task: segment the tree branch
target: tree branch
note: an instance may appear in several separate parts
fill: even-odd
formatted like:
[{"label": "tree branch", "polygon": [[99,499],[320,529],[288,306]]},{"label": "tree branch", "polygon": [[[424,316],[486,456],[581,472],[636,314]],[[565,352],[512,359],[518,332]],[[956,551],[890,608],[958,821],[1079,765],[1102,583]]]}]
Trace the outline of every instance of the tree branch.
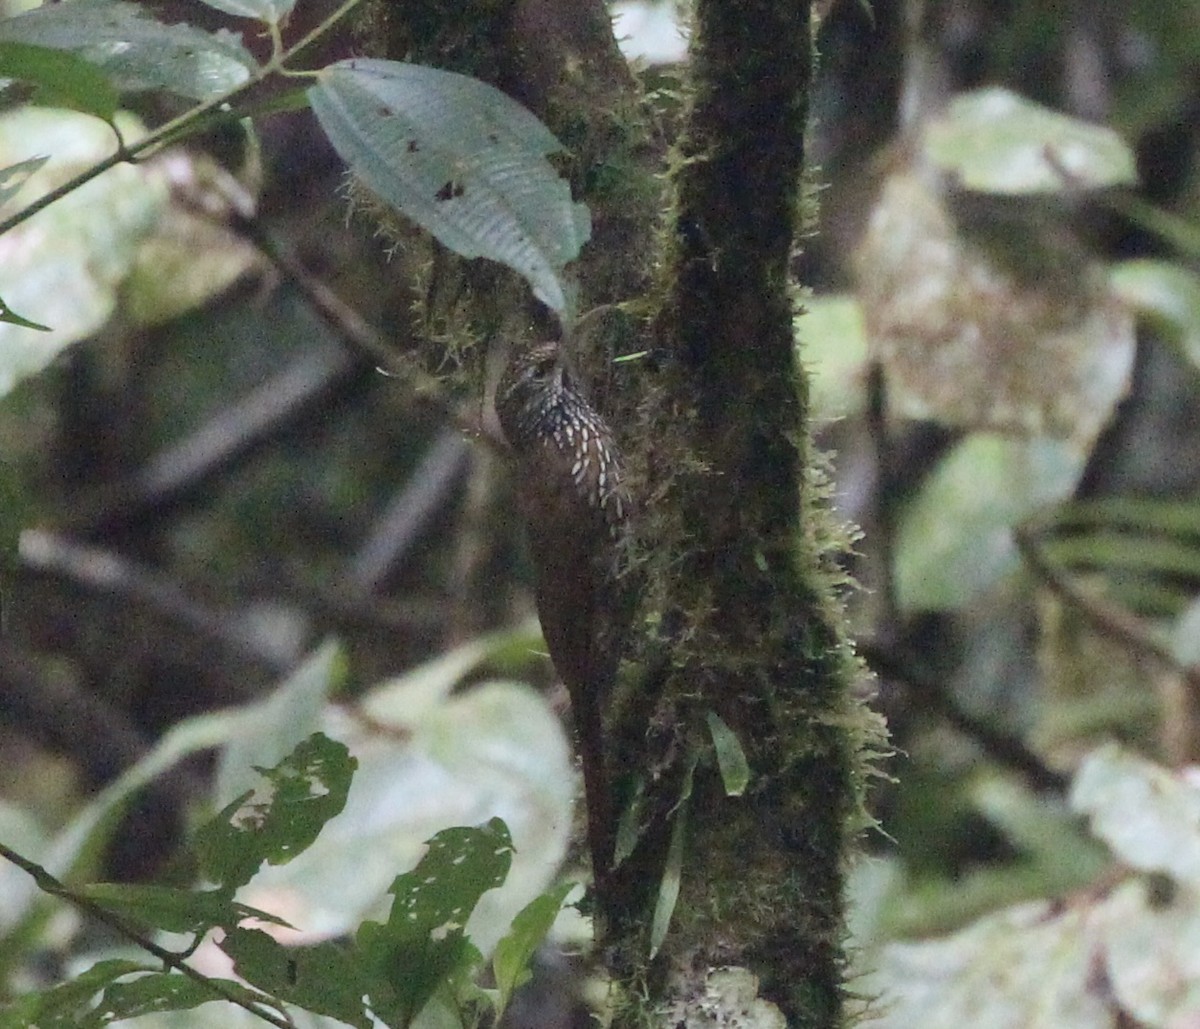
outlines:
[{"label": "tree branch", "polygon": [[973,741],[994,761],[1023,775],[1035,789],[1065,794],[1070,778],[1050,767],[1020,739],[997,729],[984,720],[964,711],[941,683],[925,675],[903,656],[872,640],[859,640],[858,649],[872,669],[878,674],[908,685],[923,709],[928,709]]},{"label": "tree branch", "polygon": [[398,494],[353,559],[348,575],[350,588],[363,595],[373,594],[405,557],[433,517],[439,510],[467,467],[471,448],[457,429],[450,428],[442,431],[404,487]]},{"label": "tree branch", "polygon": [[77,894],[44,868],[0,842],[0,856],[29,874],[43,893],[61,899],[110,928],[162,962],[164,966],[174,969],[212,992],[215,998],[223,999],[247,1011],[256,1017],[282,1029],[296,1029],[293,1020],[266,1007],[269,999],[264,996],[262,1004],[253,1003],[240,996],[222,981],[208,977],[187,964],[180,956],[153,942],[124,920],[88,898]]},{"label": "tree branch", "polygon": [[310,353],[208,421],[188,437],[153,456],[142,469],[126,481],[103,487],[78,501],[57,526],[63,533],[91,538],[118,533],[145,518],[163,514],[203,491],[214,479],[308,416],[321,404],[336,402],[353,389],[370,368],[355,356],[342,351],[328,350]]}]

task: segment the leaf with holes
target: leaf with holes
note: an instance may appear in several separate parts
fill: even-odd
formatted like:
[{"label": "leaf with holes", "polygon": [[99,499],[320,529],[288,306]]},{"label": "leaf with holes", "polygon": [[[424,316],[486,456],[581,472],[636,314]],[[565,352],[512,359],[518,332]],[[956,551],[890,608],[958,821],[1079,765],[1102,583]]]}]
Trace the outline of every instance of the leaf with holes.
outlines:
[{"label": "leaf with holes", "polygon": [[194,890],[147,884],[95,883],[78,887],[77,893],[127,920],[173,933],[202,934],[215,927],[231,929],[243,921],[253,918],[264,922],[287,927],[287,922],[265,911],[234,901],[229,890]]},{"label": "leaf with holes", "polygon": [[572,202],[568,183],[557,175],[545,155],[563,150],[551,132],[529,111],[495,88],[469,77],[426,67],[381,60],[358,59],[338,62],[324,69],[308,96],[327,136],[358,178],[377,195],[432,234],[445,246],[466,258],[484,257],[507,264],[528,280],[538,298],[569,321],[569,296],[561,274],[591,234],[587,207]]},{"label": "leaf with holes", "polygon": [[194,846],[205,876],[226,887],[238,887],[248,882],[264,861],[277,865],[291,860],[315,839],[327,821],[342,811],[356,763],[343,744],[318,733],[301,742],[290,755],[272,769],[259,769],[274,791],[269,800],[250,802],[255,791],[249,791],[231,802],[196,834]]},{"label": "leaf with holes", "polygon": [[362,965],[371,979],[371,1009],[389,1025],[408,1025],[442,985],[478,958],[478,952],[464,936],[467,919],[483,894],[505,882],[514,850],[506,825],[496,817],[483,827],[445,829],[430,840],[426,854],[414,870],[396,878],[391,889],[394,899],[387,923],[365,922],[359,927],[356,942]]},{"label": "leaf with holes", "polygon": [[235,972],[248,982],[275,997],[319,1014],[326,1015],[359,1029],[371,1029],[374,1023],[364,1009],[362,1001],[370,987],[353,948],[330,941],[310,946],[286,947],[262,930],[239,928],[227,934],[218,946],[234,961]]}]

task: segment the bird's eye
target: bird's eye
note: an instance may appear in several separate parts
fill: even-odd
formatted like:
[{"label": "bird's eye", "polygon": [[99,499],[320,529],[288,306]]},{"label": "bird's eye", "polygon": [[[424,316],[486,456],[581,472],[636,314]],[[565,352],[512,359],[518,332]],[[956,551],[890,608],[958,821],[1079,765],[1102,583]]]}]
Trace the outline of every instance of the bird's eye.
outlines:
[{"label": "bird's eye", "polygon": [[555,370],[556,360],[551,357],[541,359],[534,363],[532,370],[533,375],[536,380],[543,381],[549,379]]}]

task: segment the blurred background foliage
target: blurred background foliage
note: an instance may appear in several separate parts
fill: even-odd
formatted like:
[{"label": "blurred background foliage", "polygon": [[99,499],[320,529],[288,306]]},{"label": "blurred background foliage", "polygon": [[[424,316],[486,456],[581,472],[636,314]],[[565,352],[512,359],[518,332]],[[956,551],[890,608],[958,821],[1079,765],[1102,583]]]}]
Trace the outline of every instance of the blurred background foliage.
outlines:
[{"label": "blurred background foliage", "polygon": [[[1190,1025],[1200,1016],[1200,805],[1194,771],[1200,739],[1200,5],[1080,0],[827,0],[821,8],[811,161],[822,217],[795,260],[805,313],[796,323],[841,514],[863,530],[848,568],[864,587],[850,598],[852,619],[898,751],[873,799],[883,830],[852,874],[858,980],[875,1025],[932,1026]],[[547,662],[539,650],[509,483],[480,396],[450,397],[375,366],[314,308],[313,293],[327,287],[399,354],[423,330],[413,304],[439,283],[426,243],[381,247],[367,218],[347,214],[342,166],[306,111],[262,118],[256,139],[224,131],[138,167],[44,223],[44,239],[3,250],[3,295],[23,316],[72,330],[62,349],[0,348],[0,627],[0,836],[64,872],[132,881],[172,878],[181,828],[217,801],[273,735],[293,741],[316,727],[354,741],[364,766],[334,850],[264,886],[293,922],[333,934],[360,917],[433,826],[504,816],[526,866],[523,898],[544,890],[568,850],[570,763]],[[36,898],[13,869],[0,871],[0,968],[8,991],[50,980],[107,940]],[[687,20],[673,3],[614,3],[617,31],[669,133]],[[0,167],[19,159],[7,141],[87,163],[88,119],[10,102],[0,117]],[[344,906],[329,910],[329,876],[352,850],[366,871]],[[229,21],[193,3],[154,3],[156,16],[215,30]],[[229,205],[229,181],[253,203],[252,229]],[[151,95],[129,118],[161,119],[166,101]],[[348,35],[326,48],[328,60],[354,52]],[[296,19],[315,22],[324,4],[299,4]],[[269,260],[265,236],[289,258]]]}]

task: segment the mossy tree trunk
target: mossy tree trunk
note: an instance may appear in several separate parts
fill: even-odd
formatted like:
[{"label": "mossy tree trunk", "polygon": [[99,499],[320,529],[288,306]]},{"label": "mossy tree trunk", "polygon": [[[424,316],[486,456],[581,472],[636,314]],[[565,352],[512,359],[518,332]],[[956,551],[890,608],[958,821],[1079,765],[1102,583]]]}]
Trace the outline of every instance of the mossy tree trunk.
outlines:
[{"label": "mossy tree trunk", "polygon": [[[788,269],[798,223],[811,66],[810,3],[793,0],[696,0],[686,112],[674,155],[665,227],[659,172],[664,158],[648,130],[600,0],[479,0],[436,18],[440,4],[394,6],[388,56],[420,59],[490,77],[536,110],[574,154],[572,177],[593,212],[594,238],[578,264],[584,305],[629,303],[649,319],[618,318],[597,350],[649,348],[656,358],[624,374],[604,404],[631,466],[633,488],[642,497],[643,603],[628,645],[629,669],[608,721],[611,764],[636,802],[636,842],[608,883],[604,951],[618,989],[617,1026],[705,1024],[732,991],[737,974],[709,975],[722,966],[748,969],[760,985],[762,1025],[831,1026],[841,1021],[842,877],[848,831],[862,787],[857,753],[864,734],[848,695],[854,668],[821,539],[826,516],[811,494],[807,398],[793,333],[795,307]],[[714,716],[735,734],[752,773],[743,796],[728,796],[713,745]],[[675,882],[680,887],[669,930],[659,942],[652,926]],[[491,54],[471,67],[471,52]]]},{"label": "mossy tree trunk", "polygon": [[[652,998],[699,1024],[697,1003],[720,989],[705,979],[716,966],[747,967],[791,1026],[828,1026],[839,1022],[842,972],[842,877],[848,821],[856,804],[855,740],[846,727],[852,667],[816,534],[803,520],[827,517],[811,502],[805,382],[797,361],[788,267],[798,223],[811,62],[810,5],[789,0],[698,0],[694,18],[689,105],[676,157],[662,304],[656,323],[656,342],[667,354],[646,427],[659,497],[649,515],[652,594],[671,660],[653,710],[649,750],[644,719],[621,726],[622,759],[658,771],[648,806],[659,818],[628,864],[630,927],[646,926],[679,817],[687,816],[674,925],[649,976]],[[714,762],[709,713],[717,715],[738,737],[752,771],[745,795],[730,798]],[[678,803],[691,767],[696,766],[689,802]],[[644,946],[644,934],[632,933],[624,942]]]}]

